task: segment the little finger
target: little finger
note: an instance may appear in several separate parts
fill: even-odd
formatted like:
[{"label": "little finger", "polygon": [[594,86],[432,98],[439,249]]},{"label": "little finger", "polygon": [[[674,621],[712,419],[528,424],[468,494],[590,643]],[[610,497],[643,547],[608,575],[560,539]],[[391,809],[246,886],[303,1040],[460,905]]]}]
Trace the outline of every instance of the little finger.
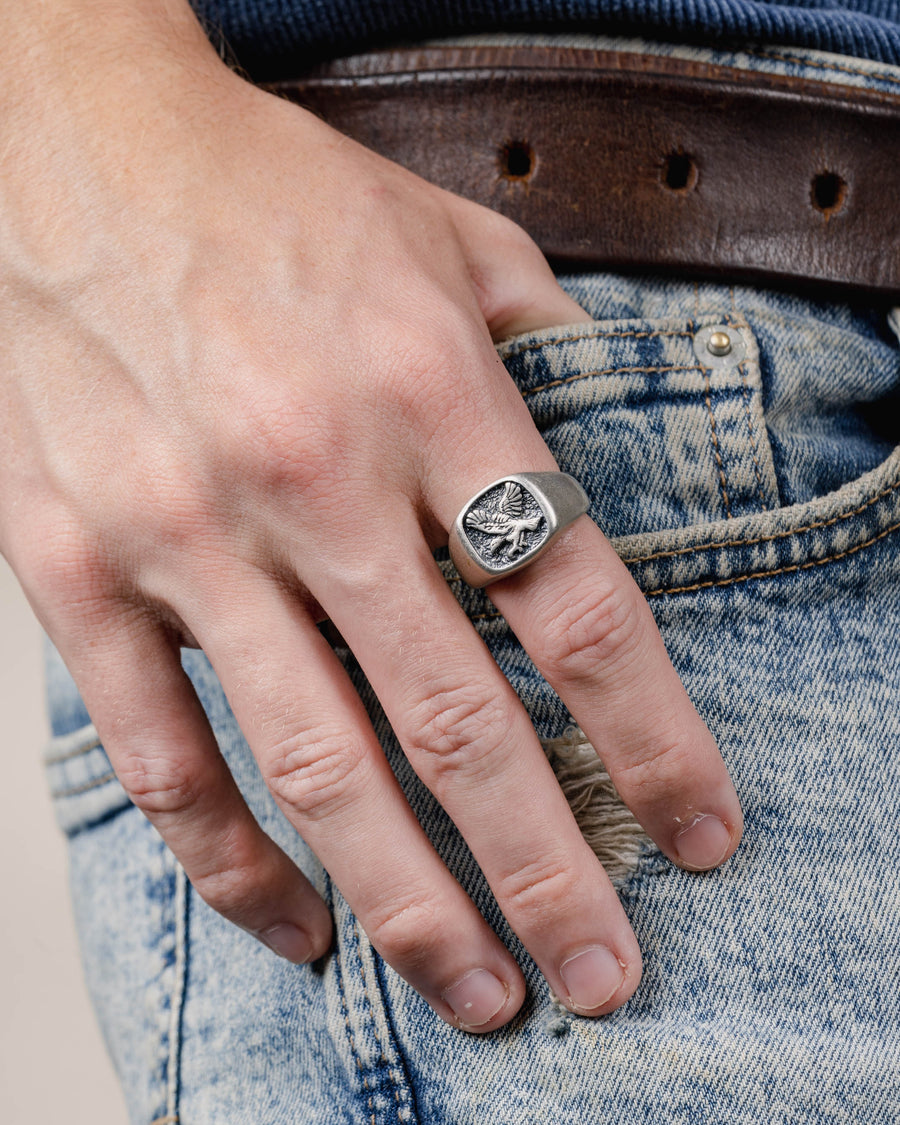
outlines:
[{"label": "little finger", "polygon": [[330,945],[331,923],[326,906],[303,874],[258,825],[246,805],[220,753],[206,717],[179,660],[178,649],[157,624],[130,610],[91,622],[90,643],[84,645],[57,631],[56,642],[72,673],[123,789],[156,827],[202,898],[215,910],[291,961],[304,962],[320,957]]}]

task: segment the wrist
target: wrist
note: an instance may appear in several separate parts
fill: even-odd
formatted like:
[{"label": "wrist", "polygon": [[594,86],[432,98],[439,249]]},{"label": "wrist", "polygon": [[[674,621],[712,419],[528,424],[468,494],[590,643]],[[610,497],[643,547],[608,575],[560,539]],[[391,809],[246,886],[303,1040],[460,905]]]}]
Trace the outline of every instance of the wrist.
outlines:
[{"label": "wrist", "polygon": [[103,210],[127,215],[158,188],[158,177],[171,176],[170,195],[178,189],[177,138],[193,130],[200,136],[208,107],[224,91],[242,83],[216,55],[186,0],[157,0],[140,4],[130,0],[32,0],[27,6],[0,0],[0,140],[5,156],[0,168],[0,228],[5,228],[10,244],[21,240],[42,259],[49,239],[59,250],[68,237],[87,238]]},{"label": "wrist", "polygon": [[0,99],[18,101],[39,82],[64,87],[77,98],[84,88],[101,82],[106,74],[117,74],[120,79],[136,73],[138,81],[145,76],[147,64],[181,61],[189,66],[206,65],[219,61],[187,0],[153,0],[144,4],[129,0],[32,0],[24,5],[8,0],[0,0]]},{"label": "wrist", "polygon": [[32,0],[26,5],[0,0],[0,132],[6,156],[4,166],[14,168],[18,150],[33,147],[63,149],[67,140],[90,147],[91,137],[107,138],[119,131],[133,131],[136,111],[143,116],[142,127],[175,112],[187,94],[216,82],[236,80],[212,49],[187,0],[154,0],[145,4],[127,0]]}]

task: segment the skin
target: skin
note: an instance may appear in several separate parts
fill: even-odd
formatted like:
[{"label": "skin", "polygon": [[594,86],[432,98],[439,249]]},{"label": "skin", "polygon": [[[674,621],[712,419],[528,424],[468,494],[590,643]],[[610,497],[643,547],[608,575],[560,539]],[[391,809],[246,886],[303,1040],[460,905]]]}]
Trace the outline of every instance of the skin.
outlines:
[{"label": "skin", "polygon": [[[589,319],[561,289],[531,239],[503,218],[440,190],[337,134],[304,110],[255,89],[220,63],[183,0],[34,0],[26,6],[0,0],[0,342],[0,406],[5,468],[0,477],[0,547],[72,672],[124,788],[159,830],[208,904],[294,961],[320,957],[330,947],[331,917],[311,886],[254,821],[232,781],[178,657],[180,645],[201,645],[213,665],[276,801],[336,881],[379,952],[450,1023],[487,1032],[511,1020],[525,997],[520,969],[441,862],[406,805],[350,682],[315,625],[332,618],[369,677],[413,766],[462,830],[510,923],[563,1003],[587,1016],[608,1013],[626,1001],[640,981],[640,951],[610,882],[580,834],[523,709],[455,602],[432,559],[462,504],[504,473],[556,469],[492,343],[515,332]],[[600,752],[623,798],[665,854],[688,868],[709,868],[729,857],[741,837],[741,810],[714,741],[678,682],[644,600],[598,528],[583,516],[529,569],[490,588],[495,603]]]}]

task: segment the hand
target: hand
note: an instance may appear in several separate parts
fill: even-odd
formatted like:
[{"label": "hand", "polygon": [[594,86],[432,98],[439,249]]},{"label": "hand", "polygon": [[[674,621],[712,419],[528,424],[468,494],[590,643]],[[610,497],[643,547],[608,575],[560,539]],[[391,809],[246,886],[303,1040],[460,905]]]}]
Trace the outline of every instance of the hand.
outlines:
[{"label": "hand", "polygon": [[[446,1020],[483,1032],[507,1023],[524,999],[520,969],[433,851],[401,793],[354,689],[314,623],[331,618],[365,670],[413,766],[462,831],[509,921],[564,1004],[590,1016],[612,1010],[631,996],[640,976],[640,952],[611,884],[579,832],[522,707],[449,592],[432,558],[462,504],[495,477],[557,467],[492,346],[492,337],[588,318],[560,289],[531,240],[506,220],[435,188],[340,136],[303,110],[250,87],[219,63],[182,4],[44,0],[7,35],[10,68],[25,51],[33,75],[27,98],[6,79],[2,187],[2,412],[8,456],[0,484],[0,545],[73,674],[125,790],[156,825],[207,903],[290,959],[303,962],[327,951],[331,919],[311,886],[254,821],[229,775],[178,657],[181,644],[200,644],[212,663],[276,801],[334,878],[377,949]],[[644,600],[599,530],[582,516],[540,561],[492,587],[491,597],[603,757],[620,794],[664,853],[687,867],[713,867],[737,847],[742,815],[716,746],[676,679]],[[82,31],[85,13],[105,16]]]}]

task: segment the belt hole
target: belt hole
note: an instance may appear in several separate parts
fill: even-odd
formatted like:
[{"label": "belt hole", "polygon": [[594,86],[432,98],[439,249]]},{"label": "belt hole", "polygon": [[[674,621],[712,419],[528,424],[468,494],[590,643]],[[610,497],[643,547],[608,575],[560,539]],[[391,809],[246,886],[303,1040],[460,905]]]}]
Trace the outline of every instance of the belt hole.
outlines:
[{"label": "belt hole", "polygon": [[679,151],[668,154],[664,159],[662,181],[665,187],[674,192],[686,193],[693,189],[697,182],[698,174],[696,165],[692,157],[684,152]]},{"label": "belt hole", "polygon": [[524,180],[529,178],[534,170],[535,160],[533,150],[527,142],[519,140],[513,140],[503,145],[500,152],[500,169],[502,177],[509,180]]},{"label": "belt hole", "polygon": [[847,190],[847,184],[837,173],[826,171],[816,175],[813,179],[811,185],[811,201],[814,208],[827,216],[835,214],[842,209],[846,198]]}]

